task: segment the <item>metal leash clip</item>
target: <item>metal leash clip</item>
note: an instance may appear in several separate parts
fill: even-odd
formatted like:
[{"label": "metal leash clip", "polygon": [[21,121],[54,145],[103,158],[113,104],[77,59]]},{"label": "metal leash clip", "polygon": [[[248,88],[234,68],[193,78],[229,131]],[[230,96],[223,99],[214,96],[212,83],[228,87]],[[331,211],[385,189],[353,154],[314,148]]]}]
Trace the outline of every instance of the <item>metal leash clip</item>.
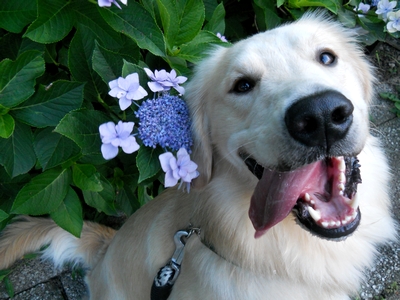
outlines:
[{"label": "metal leash clip", "polygon": [[175,233],[174,238],[175,246],[175,250],[169,262],[163,267],[159,271],[154,279],[153,284],[151,290],[151,300],[163,300],[167,299],[171,292],[174,284],[179,275],[182,261],[183,259],[185,247],[187,241],[193,233],[200,235],[200,228],[195,228],[190,227],[186,230],[180,230]]}]

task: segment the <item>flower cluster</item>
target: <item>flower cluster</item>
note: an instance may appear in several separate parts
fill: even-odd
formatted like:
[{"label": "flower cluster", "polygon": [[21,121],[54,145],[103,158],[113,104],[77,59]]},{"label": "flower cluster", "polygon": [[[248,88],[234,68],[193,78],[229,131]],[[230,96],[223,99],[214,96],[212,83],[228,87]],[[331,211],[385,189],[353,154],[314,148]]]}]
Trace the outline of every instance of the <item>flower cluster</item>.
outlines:
[{"label": "flower cluster", "polygon": [[139,136],[145,146],[156,148],[157,144],[164,148],[169,148],[173,150],[178,150],[183,147],[189,151],[193,143],[190,131],[190,120],[188,108],[183,100],[177,96],[173,96],[165,94],[158,98],[153,100],[146,100],[135,113],[139,120]]},{"label": "flower cluster", "polygon": [[386,22],[386,28],[389,33],[394,33],[400,30],[400,10],[394,11],[397,5],[397,1],[382,0],[378,1],[374,0],[370,3],[372,5],[361,2],[355,10],[364,14],[366,14],[370,11],[371,7],[376,7],[375,13],[377,14],[379,18]]},{"label": "flower cluster", "polygon": [[[129,74],[126,78],[120,77],[108,83],[110,88],[109,95],[118,98],[120,109],[125,111],[133,102],[139,107],[135,114],[139,121],[138,134],[140,139],[145,146],[155,148],[159,146],[165,149],[169,148],[173,151],[177,151],[177,158],[170,152],[166,152],[158,157],[165,173],[165,187],[175,186],[181,180],[180,187],[185,182],[184,189],[189,190],[191,180],[198,176],[197,165],[189,159],[190,149],[193,143],[191,135],[191,123],[188,109],[185,102],[178,96],[170,95],[171,89],[175,89],[181,96],[186,91],[180,85],[188,79],[183,76],[177,76],[175,69],[169,73],[165,70],[157,70],[153,73],[150,69],[143,68],[151,81],[147,83],[151,91],[155,93],[155,98],[143,101],[140,106],[135,101],[142,99],[148,95],[147,91],[140,85],[138,73]],[[131,134],[135,123],[119,121],[117,125],[112,122],[105,123],[99,126],[100,137],[102,141],[101,151],[104,159],[111,159],[117,156],[120,146],[124,152],[129,154],[138,150],[140,146],[136,141],[135,134]]]}]

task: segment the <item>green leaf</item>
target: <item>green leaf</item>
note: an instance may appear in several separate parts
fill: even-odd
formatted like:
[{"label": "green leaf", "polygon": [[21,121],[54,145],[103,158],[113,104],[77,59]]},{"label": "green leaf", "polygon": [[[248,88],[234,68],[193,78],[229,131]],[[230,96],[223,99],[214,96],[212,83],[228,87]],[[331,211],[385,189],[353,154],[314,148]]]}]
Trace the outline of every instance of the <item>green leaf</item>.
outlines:
[{"label": "green leaf", "polygon": [[222,41],[214,34],[210,32],[206,31],[201,31],[191,42],[182,46],[178,56],[181,58],[185,59],[190,62],[197,63],[205,57],[208,50],[210,50],[212,46],[216,44],[224,46],[229,46],[230,44]]},{"label": "green leaf", "polygon": [[136,159],[137,165],[139,172],[139,178],[138,183],[140,183],[147,179],[148,179],[156,175],[160,171],[161,167],[159,160],[159,155],[163,153],[162,149],[156,148],[154,149],[150,147],[141,147],[138,152]]},{"label": "green leaf", "polygon": [[9,138],[13,132],[15,127],[15,122],[11,115],[7,114],[3,115],[0,115],[0,137],[3,138]]},{"label": "green leaf", "polygon": [[346,9],[340,9],[338,12],[338,20],[345,26],[349,28],[352,28],[356,26],[356,16],[353,12]]},{"label": "green leaf", "polygon": [[337,1],[339,0],[288,0],[288,4],[290,8],[295,8],[316,7],[323,7],[331,11],[332,13],[337,14],[338,8],[342,5]]},{"label": "green leaf", "polygon": [[117,193],[116,202],[121,209],[129,216],[134,212],[140,207],[140,203],[139,203],[136,195],[136,191],[138,183],[138,174],[136,173],[133,175],[126,175],[121,178],[123,187],[119,189]]},{"label": "green leaf", "polygon": [[45,88],[44,86],[40,86],[37,92],[29,99],[12,111],[12,114],[15,118],[32,126],[37,127],[56,126],[66,114],[81,107],[83,100],[83,83],[64,81],[58,81],[53,83],[50,88]]},{"label": "green leaf", "polygon": [[30,182],[24,186],[18,194],[11,209],[11,213],[16,214],[22,214],[39,215],[51,213],[58,208],[67,194],[70,181],[70,173],[69,169],[60,170],[56,169],[52,169],[35,176]]},{"label": "green leaf", "polygon": [[166,55],[164,38],[162,33],[155,21],[149,12],[142,6],[138,3],[134,2],[130,2],[129,5],[121,10],[114,6],[109,9],[105,9],[99,8],[100,12],[104,19],[113,29],[126,35],[135,40],[140,48],[148,50],[155,55],[163,57]]},{"label": "green leaf", "polygon": [[6,220],[9,216],[5,211],[1,210],[0,211],[0,222]]},{"label": "green leaf", "polygon": [[15,106],[27,99],[34,93],[34,87],[36,79],[44,73],[45,69],[45,63],[41,53],[33,50],[31,51],[26,51],[19,56],[16,61],[13,61],[6,59],[0,62],[0,102],[2,106],[10,108]]},{"label": "green leaf", "polygon": [[108,116],[99,111],[89,110],[81,110],[77,111],[74,111],[66,115],[55,129],[55,131],[71,139],[81,148],[84,155],[90,155],[95,154],[101,156],[100,150],[101,142],[99,131],[99,126],[102,124],[110,121]]},{"label": "green leaf", "polygon": [[83,25],[88,28],[94,34],[95,38],[101,45],[110,49],[119,49],[124,42],[120,33],[114,31],[105,21],[99,12],[98,5],[90,2],[91,1],[75,1],[71,3],[71,7],[74,13],[74,19],[77,24],[76,27],[80,26],[79,24]]},{"label": "green leaf", "polygon": [[36,14],[37,8],[36,1],[14,0],[12,1],[0,1],[0,27],[6,30],[14,33],[18,33],[22,31],[24,27],[32,22],[36,18]]},{"label": "green leaf", "polygon": [[92,191],[95,192],[99,192],[103,190],[103,187],[100,180],[100,173],[98,173],[96,169],[93,165],[85,164],[75,164],[73,167],[73,180],[74,184],[82,190]]},{"label": "green leaf", "polygon": [[51,218],[54,220],[57,225],[79,238],[83,227],[83,217],[82,206],[79,198],[75,191],[69,186],[66,196],[59,206],[55,211],[50,213]]},{"label": "green leaf", "polygon": [[278,15],[276,10],[276,6],[274,2],[273,1],[269,1],[255,0],[254,3],[254,9],[256,13],[256,19],[259,29],[264,30],[271,29],[277,27],[281,22],[281,20]]},{"label": "green leaf", "polygon": [[92,60],[93,68],[100,76],[107,85],[111,81],[121,76],[121,71],[123,64],[123,59],[118,53],[112,52],[102,47],[96,42],[95,48],[93,54]]},{"label": "green leaf", "polygon": [[173,49],[175,47],[191,41],[201,30],[205,17],[205,9],[202,1],[194,0],[184,0],[180,1],[170,0],[157,0],[157,4],[159,8],[165,36],[169,49]]},{"label": "green leaf", "polygon": [[61,40],[69,33],[72,28],[74,21],[72,12],[70,8],[70,1],[60,0],[37,0],[38,4],[38,18],[28,27],[24,36],[34,41],[41,43],[53,43]]},{"label": "green leaf", "polygon": [[92,102],[96,102],[100,94],[108,92],[108,88],[99,75],[92,69],[92,57],[95,46],[95,40],[96,36],[90,28],[82,25],[79,25],[77,30],[70,44],[68,55],[68,64],[71,72],[75,80],[81,82],[86,82],[84,97]]},{"label": "green leaf", "polygon": [[54,127],[49,127],[37,132],[34,139],[34,149],[40,164],[43,169],[43,171],[62,164],[66,162],[72,158],[79,156],[80,152],[80,148],[70,139],[60,134],[53,131]]},{"label": "green leaf", "polygon": [[87,204],[95,208],[100,212],[103,212],[109,215],[114,215],[117,213],[115,209],[115,202],[116,194],[114,189],[110,182],[105,178],[101,175],[101,184],[104,188],[101,192],[83,191],[84,200]]},{"label": "green leaf", "polygon": [[10,298],[14,298],[15,292],[14,287],[11,281],[10,282],[9,276],[6,276],[3,281],[5,289],[6,289],[7,293],[8,294]]},{"label": "green leaf", "polygon": [[0,138],[0,164],[4,166],[8,174],[12,177],[22,174],[26,173],[35,165],[36,159],[34,151],[32,144],[33,139],[31,129],[29,126],[16,122],[14,131],[11,136],[7,139]]},{"label": "green leaf", "polygon": [[212,16],[208,23],[204,26],[204,30],[206,30],[215,33],[219,33],[223,34],[225,31],[225,9],[222,1],[216,8],[212,15]]}]

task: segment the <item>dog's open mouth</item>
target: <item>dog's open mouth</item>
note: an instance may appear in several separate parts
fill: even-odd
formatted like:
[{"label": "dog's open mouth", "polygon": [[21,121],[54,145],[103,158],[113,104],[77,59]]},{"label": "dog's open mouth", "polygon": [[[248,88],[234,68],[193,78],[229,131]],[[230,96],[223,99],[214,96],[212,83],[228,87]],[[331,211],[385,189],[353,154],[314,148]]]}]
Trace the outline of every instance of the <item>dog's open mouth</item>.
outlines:
[{"label": "dog's open mouth", "polygon": [[337,157],[327,158],[307,165],[292,171],[282,172],[262,168],[252,157],[241,154],[247,166],[259,179],[252,198],[249,213],[250,218],[256,231],[255,238],[260,237],[269,229],[284,219],[292,211],[296,216],[297,222],[314,234],[327,239],[341,240],[355,231],[359,224],[361,216],[358,206],[357,185],[361,180],[358,161],[356,157]]}]

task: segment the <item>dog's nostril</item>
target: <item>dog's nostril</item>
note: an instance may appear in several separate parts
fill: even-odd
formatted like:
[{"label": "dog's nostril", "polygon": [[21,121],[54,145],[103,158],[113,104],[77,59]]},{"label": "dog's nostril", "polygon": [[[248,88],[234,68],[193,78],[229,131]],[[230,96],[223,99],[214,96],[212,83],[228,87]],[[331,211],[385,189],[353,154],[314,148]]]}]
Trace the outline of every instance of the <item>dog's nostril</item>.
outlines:
[{"label": "dog's nostril", "polygon": [[318,146],[328,150],[334,143],[345,137],[352,123],[352,115],[354,108],[351,102],[340,93],[332,91],[326,91],[321,93],[303,98],[294,103],[287,111],[285,117],[286,126],[291,136],[296,140],[307,146]]},{"label": "dog's nostril", "polygon": [[348,118],[352,113],[352,109],[351,109],[347,106],[342,106],[344,107],[340,107],[334,110],[331,115],[332,122],[336,124],[343,124]]}]

